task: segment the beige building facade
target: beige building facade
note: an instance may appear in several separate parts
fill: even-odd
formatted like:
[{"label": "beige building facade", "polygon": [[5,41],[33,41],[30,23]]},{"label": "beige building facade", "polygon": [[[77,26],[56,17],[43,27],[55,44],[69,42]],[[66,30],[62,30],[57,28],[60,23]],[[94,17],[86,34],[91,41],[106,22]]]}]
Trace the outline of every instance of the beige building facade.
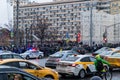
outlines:
[{"label": "beige building facade", "polygon": [[[71,41],[76,41],[76,34],[77,32],[81,32],[81,41],[89,44],[90,42],[90,37],[89,33],[90,27],[90,16],[91,4],[93,5],[92,8],[93,11],[96,10],[98,11],[92,13],[94,18],[99,20],[93,20],[94,23],[96,23],[92,26],[94,27],[93,30],[94,34],[98,36],[92,36],[93,41],[97,43],[97,42],[101,43],[102,41],[102,36],[105,30],[105,27],[103,26],[108,26],[109,21],[108,23],[107,21],[109,20],[103,19],[104,25],[100,25],[102,24],[102,22],[101,18],[104,18],[102,17],[98,17],[105,13],[99,14],[100,9],[99,11],[97,8],[98,4],[98,1],[92,1],[92,2],[88,0],[84,1],[75,0],[75,1],[55,2],[44,3],[36,4],[31,4],[19,7],[19,28],[25,29],[27,26],[27,28],[31,26],[31,24],[35,23],[36,21],[35,16],[37,15],[41,17],[42,18],[47,18],[49,23],[51,23],[50,30],[58,29],[57,33],[58,37],[57,38],[58,40],[65,39],[66,34],[68,31],[70,38]],[[14,8],[14,25],[16,22],[16,8]],[[111,39],[110,37],[109,41],[112,42],[114,42],[113,38]],[[111,5],[109,3],[105,3],[108,5],[104,7],[108,7]],[[112,31],[113,32],[109,34],[112,34],[111,37],[114,37],[114,32]],[[115,20],[112,18],[110,18],[111,22],[112,22]],[[107,11],[111,11],[108,8],[107,9]],[[97,15],[95,18],[95,14],[97,13]],[[85,19],[86,19],[84,23],[83,20]],[[82,15],[85,13],[87,15]],[[107,16],[107,12],[105,15]],[[113,30],[115,29],[110,29]],[[97,35],[98,34],[100,35]]]}]

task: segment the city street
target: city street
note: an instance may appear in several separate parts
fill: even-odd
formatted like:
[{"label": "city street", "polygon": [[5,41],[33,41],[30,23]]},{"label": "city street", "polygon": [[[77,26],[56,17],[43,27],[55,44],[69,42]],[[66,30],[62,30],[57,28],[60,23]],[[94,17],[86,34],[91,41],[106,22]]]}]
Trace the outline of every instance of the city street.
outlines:
[{"label": "city street", "polygon": [[[42,66],[45,66],[45,61],[46,63],[47,58],[43,59],[32,59],[28,61],[30,61],[38,64]],[[60,80],[88,80],[93,76],[86,76],[86,78],[84,79],[79,79],[75,77],[72,77],[68,76],[64,78],[60,77]],[[115,70],[114,72],[113,70],[113,75],[112,80],[119,80],[120,78],[120,70]]]}]

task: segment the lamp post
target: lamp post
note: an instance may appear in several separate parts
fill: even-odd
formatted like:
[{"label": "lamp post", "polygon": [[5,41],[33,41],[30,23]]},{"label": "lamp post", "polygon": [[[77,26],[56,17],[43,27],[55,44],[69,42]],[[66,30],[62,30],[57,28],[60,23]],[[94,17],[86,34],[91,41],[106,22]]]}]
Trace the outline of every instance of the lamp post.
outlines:
[{"label": "lamp post", "polygon": [[19,23],[18,19],[19,17],[18,18],[19,10],[19,0],[7,0],[8,4],[9,2],[12,7],[13,4],[13,7],[16,3],[16,9],[15,7],[16,11],[16,23],[14,23],[13,27],[14,25],[14,29],[13,30],[15,31],[13,31],[15,35],[14,40],[14,44],[18,46],[19,44],[19,27],[18,29]]},{"label": "lamp post", "polygon": [[26,26],[25,31],[25,38],[26,36],[25,42],[26,48],[27,50],[28,43],[27,45],[28,41],[28,28]]},{"label": "lamp post", "polygon": [[18,47],[19,43],[19,27],[18,29],[19,21],[18,22],[19,15],[18,17],[19,11],[19,0],[17,0],[16,3],[16,44]]},{"label": "lamp post", "polygon": [[93,31],[92,33],[93,27],[92,15],[93,16],[92,14],[93,6],[92,0],[91,0],[90,9],[90,46],[92,46],[93,42],[92,44],[93,41],[92,39],[93,35]]}]

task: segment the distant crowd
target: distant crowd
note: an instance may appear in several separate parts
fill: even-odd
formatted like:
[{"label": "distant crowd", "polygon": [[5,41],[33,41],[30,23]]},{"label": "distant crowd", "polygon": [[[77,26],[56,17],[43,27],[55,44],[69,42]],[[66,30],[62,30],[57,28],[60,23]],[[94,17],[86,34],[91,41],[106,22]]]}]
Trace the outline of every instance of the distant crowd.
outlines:
[{"label": "distant crowd", "polygon": [[[83,47],[85,49],[89,52],[93,52],[101,48],[106,46],[107,47],[114,48],[120,46],[120,43],[114,44],[93,44],[93,46],[90,46],[87,44],[78,43],[80,44],[73,43],[69,43],[71,44],[63,45],[58,44],[54,45],[49,45],[47,44],[46,46],[46,44],[43,46],[38,45],[37,47],[34,47],[35,48],[41,51],[43,51],[46,56],[47,56],[54,53],[58,51],[62,48],[64,50],[65,50],[68,49],[66,50],[70,49],[75,46],[79,47]],[[18,54],[23,53],[27,50],[32,47],[33,48],[33,46],[27,46],[29,47],[23,46],[20,47],[16,46],[12,47],[10,46],[1,46],[0,49],[2,50],[6,50],[11,51],[16,53],[20,53]]]}]

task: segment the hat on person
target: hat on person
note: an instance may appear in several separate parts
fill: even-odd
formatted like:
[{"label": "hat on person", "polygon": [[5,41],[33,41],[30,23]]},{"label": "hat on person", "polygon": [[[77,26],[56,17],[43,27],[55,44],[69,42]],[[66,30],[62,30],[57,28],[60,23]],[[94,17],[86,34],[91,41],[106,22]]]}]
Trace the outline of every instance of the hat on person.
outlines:
[{"label": "hat on person", "polygon": [[95,57],[96,59],[100,58],[100,55],[96,55]]}]

